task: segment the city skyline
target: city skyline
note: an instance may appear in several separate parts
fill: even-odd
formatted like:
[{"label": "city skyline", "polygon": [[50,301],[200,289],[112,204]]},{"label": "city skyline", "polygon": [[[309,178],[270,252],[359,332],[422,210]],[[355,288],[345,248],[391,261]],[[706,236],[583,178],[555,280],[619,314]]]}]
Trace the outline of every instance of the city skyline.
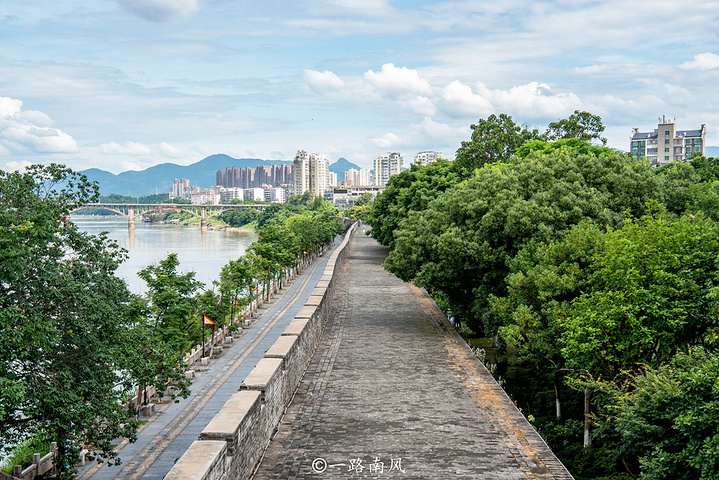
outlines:
[{"label": "city skyline", "polygon": [[500,5],[456,1],[318,0],[290,4],[238,2],[220,0],[72,0],[62,2],[36,0],[6,4],[0,22],[0,169],[12,170],[31,163],[63,163],[77,170],[99,168],[113,173],[144,169],[161,163],[192,164],[209,155],[221,152],[234,157],[291,160],[298,148],[327,154],[333,162],[341,156],[363,168],[372,168],[374,157],[389,151],[405,152],[408,159],[419,151],[438,150],[451,159],[462,141],[470,139],[470,125],[494,113],[508,113],[517,123],[544,131],[549,122],[568,117],[574,110],[585,110],[602,117],[610,147],[628,151],[633,128],[650,131],[663,114],[675,119],[679,129],[695,129],[706,123],[706,146],[719,146],[719,27],[719,1],[666,2],[647,6],[642,2],[598,1],[560,2],[511,0]]}]

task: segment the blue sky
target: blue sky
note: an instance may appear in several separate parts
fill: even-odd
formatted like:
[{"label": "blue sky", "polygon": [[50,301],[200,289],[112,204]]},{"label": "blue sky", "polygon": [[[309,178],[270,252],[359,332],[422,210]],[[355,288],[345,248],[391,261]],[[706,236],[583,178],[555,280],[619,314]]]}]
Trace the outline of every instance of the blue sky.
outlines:
[{"label": "blue sky", "polygon": [[95,167],[117,173],[169,162],[188,165],[217,152],[239,157],[291,160],[298,148],[344,158],[369,169],[375,156],[390,151],[402,151],[407,164],[419,150],[439,150],[449,159],[470,135],[469,125],[493,113],[509,113],[516,122],[540,129],[580,108],[602,116],[610,146],[627,150],[632,127],[650,132],[663,114],[675,119],[679,129],[695,129],[707,124],[707,145],[719,145],[719,1],[545,0],[462,1],[322,0],[299,1],[189,0],[7,0],[0,2],[0,169],[13,170],[31,163],[62,163],[78,170]]}]

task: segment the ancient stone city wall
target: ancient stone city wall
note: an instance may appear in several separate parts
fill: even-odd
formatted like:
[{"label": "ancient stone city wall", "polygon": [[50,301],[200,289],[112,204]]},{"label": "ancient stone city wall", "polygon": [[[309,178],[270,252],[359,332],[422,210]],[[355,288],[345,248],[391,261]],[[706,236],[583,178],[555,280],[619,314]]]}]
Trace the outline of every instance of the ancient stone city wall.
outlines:
[{"label": "ancient stone city wall", "polygon": [[349,228],[342,243],[331,254],[322,276],[306,303],[278,339],[267,351],[265,355],[245,379],[240,388],[225,404],[202,432],[199,440],[194,442],[166,476],[165,480],[205,480],[246,479],[250,477],[279,423],[286,408],[319,341],[330,307],[330,301],[334,288],[335,275],[346,255],[346,247],[357,226],[355,222]]}]

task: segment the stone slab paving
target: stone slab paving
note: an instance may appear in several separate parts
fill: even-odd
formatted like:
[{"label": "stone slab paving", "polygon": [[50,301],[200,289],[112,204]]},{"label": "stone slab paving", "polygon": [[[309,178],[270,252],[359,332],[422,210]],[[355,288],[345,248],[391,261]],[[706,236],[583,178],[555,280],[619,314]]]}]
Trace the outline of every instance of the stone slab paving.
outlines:
[{"label": "stone slab paving", "polygon": [[366,478],[389,479],[568,479],[572,478],[466,345],[425,292],[396,278],[380,266],[388,251],[366,236],[358,233],[351,243],[348,260],[341,270],[329,320],[322,339],[291,405],[254,478],[258,480]]}]

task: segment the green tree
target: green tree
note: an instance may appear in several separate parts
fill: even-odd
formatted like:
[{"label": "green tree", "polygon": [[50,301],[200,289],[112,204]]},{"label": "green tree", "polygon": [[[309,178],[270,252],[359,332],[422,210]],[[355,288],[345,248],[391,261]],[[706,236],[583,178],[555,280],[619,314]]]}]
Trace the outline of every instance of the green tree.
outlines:
[{"label": "green tree", "polygon": [[500,337],[512,347],[520,363],[529,364],[537,376],[550,384],[554,392],[556,418],[562,418],[560,392],[566,372],[565,360],[557,340],[562,335],[561,322],[571,311],[571,301],[578,297],[588,286],[591,262],[594,254],[601,246],[604,234],[598,226],[590,222],[583,222],[570,228],[562,240],[545,243],[529,243],[509,262],[510,272],[506,279],[508,290],[507,297],[492,297],[490,303],[495,315],[508,320],[507,324],[499,328]]},{"label": "green tree", "polygon": [[365,192],[356,200],[354,205],[357,206],[361,206],[368,205],[372,204],[375,198],[375,195],[370,192]]},{"label": "green tree", "polygon": [[383,245],[393,248],[394,244],[394,233],[399,227],[400,222],[407,218],[411,211],[424,211],[433,199],[439,196],[450,187],[460,182],[460,176],[456,171],[454,164],[446,160],[440,159],[426,166],[414,164],[409,169],[391,177],[388,184],[382,193],[378,194],[369,213],[368,223],[373,227],[371,235]]},{"label": "green tree", "polygon": [[591,141],[595,139],[600,140],[604,146],[608,140],[600,135],[606,129],[600,117],[585,111],[574,110],[574,113],[567,118],[549,124],[548,129],[545,135],[547,139],[552,140],[575,138]]},{"label": "green tree", "polygon": [[719,395],[719,356],[699,345],[677,353],[670,361],[655,368],[647,368],[620,386],[604,383],[603,394],[609,397],[606,407],[600,412],[601,428],[600,432],[614,441],[614,455],[634,476],[644,480],[667,480],[681,478],[704,480],[719,478],[719,407],[716,402]]},{"label": "green tree", "polygon": [[538,137],[537,133],[522,128],[513,121],[511,116],[503,113],[497,117],[494,113],[486,119],[480,119],[477,124],[470,125],[472,132],[470,141],[463,141],[456,153],[455,160],[457,167],[467,175],[484,164],[507,161],[525,141]]},{"label": "green tree", "polygon": [[220,288],[225,304],[229,304],[229,308],[232,319],[235,312],[240,305],[246,305],[252,298],[252,290],[254,287],[254,280],[256,273],[254,266],[246,256],[242,256],[236,260],[231,260],[222,269],[220,275]]},{"label": "green tree", "polygon": [[627,374],[636,373],[643,367],[655,367],[671,358],[681,346],[699,342],[709,330],[717,326],[711,298],[706,294],[713,288],[717,270],[716,260],[719,256],[719,225],[703,216],[686,215],[678,219],[660,214],[628,220],[621,229],[606,235],[603,247],[594,257],[589,289],[573,302],[573,312],[564,321],[561,341],[565,358],[575,378],[587,374],[593,378],[621,382]]},{"label": "green tree", "polygon": [[199,312],[196,295],[203,284],[194,278],[194,271],[183,274],[178,272],[179,262],[176,253],[170,253],[166,258],[160,261],[155,265],[150,265],[138,272],[138,276],[145,281],[148,287],[147,295],[149,299],[150,323],[156,338],[163,343],[171,346],[178,351],[185,351],[198,341]]},{"label": "green tree", "polygon": [[699,156],[693,158],[690,162],[696,172],[704,182],[719,181],[719,158]]},{"label": "green tree", "polygon": [[619,226],[623,220],[625,211],[643,213],[646,201],[658,197],[660,185],[650,167],[633,161],[624,155],[575,155],[566,149],[551,155],[531,155],[506,164],[489,164],[478,170],[473,177],[449,189],[430,203],[427,210],[412,213],[400,223],[393,235],[395,244],[385,263],[387,269],[407,281],[412,280],[432,293],[439,292],[448,299],[453,313],[462,321],[467,321],[474,330],[493,335],[506,320],[496,316],[489,307],[490,296],[504,297],[506,293],[505,277],[509,274],[507,264],[527,243],[552,241],[562,238],[569,227],[585,219],[594,220],[600,225]]},{"label": "green tree", "polygon": [[0,348],[3,354],[0,360],[0,441],[5,445],[17,444],[36,435],[58,442],[60,477],[70,476],[70,466],[76,463],[81,445],[89,448],[93,457],[119,463],[112,440],[124,437],[134,441],[138,424],[131,418],[133,411],[125,407],[127,395],[132,394],[140,381],[137,370],[129,370],[127,361],[142,344],[133,330],[135,318],[131,318],[130,295],[124,282],[113,274],[126,254],[105,236],[91,236],[80,231],[68,220],[71,208],[98,200],[98,188],[83,176],[60,165],[33,165],[24,172],[0,172]]}]

